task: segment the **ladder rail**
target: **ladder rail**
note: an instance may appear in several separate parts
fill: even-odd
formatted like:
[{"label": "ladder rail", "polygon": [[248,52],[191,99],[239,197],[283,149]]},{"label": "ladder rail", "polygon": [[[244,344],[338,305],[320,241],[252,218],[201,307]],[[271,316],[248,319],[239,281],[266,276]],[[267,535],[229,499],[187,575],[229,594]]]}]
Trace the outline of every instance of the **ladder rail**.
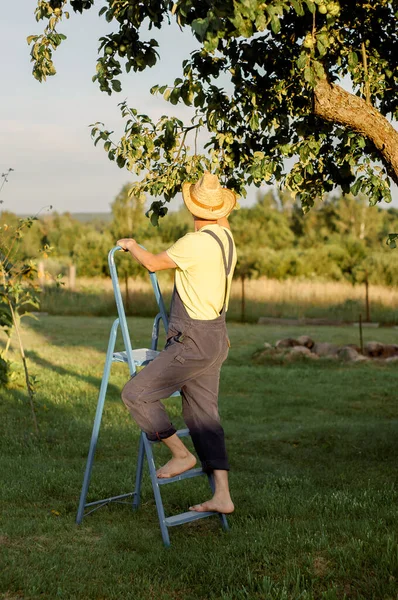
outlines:
[{"label": "ladder rail", "polygon": [[[167,332],[169,323],[167,313],[162,294],[160,290],[158,279],[155,273],[148,271],[155,296],[159,308],[161,319],[162,319],[165,332]],[[142,245],[141,248],[145,249]]]},{"label": "ladder rail", "polygon": [[117,335],[117,331],[119,324],[119,319],[116,319],[112,326],[109,340],[104,368],[97,405],[88,454],[80,498],[76,521],[79,525],[83,520],[87,494],[91,477],[91,473],[97,444],[102,417],[106,394],[108,385],[113,354]]},{"label": "ladder rail", "polygon": [[[136,367],[132,355],[132,346],[125,311],[123,300],[121,292],[115,259],[115,253],[122,250],[121,246],[116,246],[110,250],[108,257],[108,262],[120,324],[123,340],[125,346],[130,373],[132,376],[136,371]],[[155,318],[152,332],[151,349],[157,349],[159,333],[159,324],[161,319],[166,333],[168,330],[168,316],[156,273],[148,271],[150,279],[159,311]],[[146,250],[145,246],[139,245],[142,249]]]},{"label": "ladder rail", "polygon": [[116,265],[114,256],[117,251],[122,250],[121,246],[116,246],[111,249],[108,255],[108,262],[110,271],[119,320],[119,322],[125,348],[127,354],[127,358],[130,374],[132,377],[136,372],[136,367],[132,355],[132,346],[126,318],[122,296],[120,288]]}]

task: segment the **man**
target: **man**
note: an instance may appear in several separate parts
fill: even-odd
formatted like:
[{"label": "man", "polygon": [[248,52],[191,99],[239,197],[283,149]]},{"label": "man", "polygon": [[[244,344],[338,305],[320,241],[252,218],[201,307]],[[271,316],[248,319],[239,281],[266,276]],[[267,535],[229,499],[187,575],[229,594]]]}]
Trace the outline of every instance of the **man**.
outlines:
[{"label": "man", "polygon": [[218,413],[218,394],[221,365],[227,358],[229,347],[225,318],[236,259],[236,251],[227,218],[237,202],[234,192],[221,187],[217,177],[206,172],[196,184],[185,183],[182,190],[184,202],[194,219],[194,231],[179,239],[171,248],[157,255],[143,250],[133,239],[122,239],[116,243],[152,272],[171,268],[175,269],[175,286],[171,305],[170,320],[165,349],[150,363],[127,383],[122,392],[122,399],[133,417],[150,440],[161,440],[171,451],[172,459],[157,472],[159,478],[173,477],[195,466],[196,460],[177,435],[160,400],[168,397],[177,390],[181,390],[183,415],[204,471],[214,473],[215,489],[212,499],[189,508],[195,511],[215,511],[226,514],[234,511],[228,484],[228,465],[223,432]]}]

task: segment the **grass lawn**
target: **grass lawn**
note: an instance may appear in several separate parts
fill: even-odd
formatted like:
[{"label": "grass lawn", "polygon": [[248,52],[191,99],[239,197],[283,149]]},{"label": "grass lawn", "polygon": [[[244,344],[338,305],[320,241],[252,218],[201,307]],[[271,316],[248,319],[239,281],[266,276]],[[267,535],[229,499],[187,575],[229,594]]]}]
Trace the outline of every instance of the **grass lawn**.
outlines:
[{"label": "grass lawn", "polygon": [[[51,599],[108,600],[251,600],[370,599],[398,600],[398,525],[397,460],[398,448],[397,365],[324,365],[316,362],[274,366],[252,365],[250,355],[265,342],[306,333],[320,341],[357,342],[357,333],[352,327],[330,328],[300,328],[230,324],[232,348],[222,373],[220,405],[232,467],[230,482],[237,512],[229,519],[231,531],[223,534],[216,518],[170,529],[171,549],[163,548],[149,478],[145,475],[141,509],[134,514],[128,505],[113,505],[88,516],[79,528],[74,523],[111,322],[111,318],[43,317],[23,333],[32,370],[39,379],[37,399],[41,438],[33,436],[25,393],[16,380],[8,390],[1,389],[1,552],[0,597],[9,600]],[[139,432],[120,400],[120,389],[127,378],[126,366],[114,365],[89,495],[91,500],[132,490]],[[190,504],[208,498],[207,483],[197,478],[162,488],[167,515],[185,511]],[[130,319],[133,346],[147,346],[152,323],[151,319]],[[366,339],[394,342],[398,333],[392,329],[365,330]],[[182,425],[178,398],[166,401],[175,424]],[[159,464],[167,457],[163,447],[155,448]]]}]

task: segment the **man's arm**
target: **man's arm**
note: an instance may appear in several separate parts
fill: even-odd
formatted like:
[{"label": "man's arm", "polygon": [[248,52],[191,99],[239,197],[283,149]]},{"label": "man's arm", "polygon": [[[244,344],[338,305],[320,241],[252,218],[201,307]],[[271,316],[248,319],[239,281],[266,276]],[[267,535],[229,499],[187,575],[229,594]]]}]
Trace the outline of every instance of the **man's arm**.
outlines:
[{"label": "man's arm", "polygon": [[129,251],[135,259],[145,267],[148,271],[153,272],[177,267],[176,263],[169,257],[166,251],[163,252],[156,255],[140,247],[134,239],[121,239],[117,241],[117,245],[121,247],[125,251]]}]

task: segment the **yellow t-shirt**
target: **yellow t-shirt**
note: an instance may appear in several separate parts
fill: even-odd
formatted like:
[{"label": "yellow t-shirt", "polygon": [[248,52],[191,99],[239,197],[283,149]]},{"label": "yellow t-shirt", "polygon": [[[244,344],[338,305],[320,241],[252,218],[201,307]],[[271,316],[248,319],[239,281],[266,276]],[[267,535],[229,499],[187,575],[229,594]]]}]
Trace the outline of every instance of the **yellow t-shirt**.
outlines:
[{"label": "yellow t-shirt", "polygon": [[[209,320],[217,318],[223,306],[225,291],[225,270],[220,246],[212,236],[203,231],[210,230],[216,234],[223,244],[228,264],[229,249],[228,234],[232,237],[231,231],[226,232],[226,228],[216,224],[205,226],[198,231],[186,234],[167,250],[167,254],[176,264],[175,281],[177,290],[184,305],[190,317],[194,319]],[[233,257],[231,269],[228,279],[228,286],[226,302],[226,310],[228,305],[233,274],[237,259],[235,244],[233,244]]]}]

